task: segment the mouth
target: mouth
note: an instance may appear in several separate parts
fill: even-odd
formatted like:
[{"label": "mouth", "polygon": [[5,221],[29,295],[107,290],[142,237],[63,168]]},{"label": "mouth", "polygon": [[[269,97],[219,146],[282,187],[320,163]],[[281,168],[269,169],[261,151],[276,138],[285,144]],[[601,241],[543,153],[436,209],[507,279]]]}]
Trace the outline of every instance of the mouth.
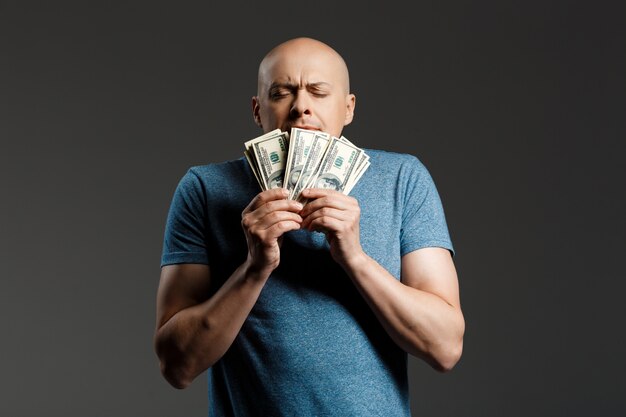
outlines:
[{"label": "mouth", "polygon": [[289,127],[289,131],[292,128],[296,128],[306,130],[320,131],[322,130],[318,127],[309,125],[293,125]]}]

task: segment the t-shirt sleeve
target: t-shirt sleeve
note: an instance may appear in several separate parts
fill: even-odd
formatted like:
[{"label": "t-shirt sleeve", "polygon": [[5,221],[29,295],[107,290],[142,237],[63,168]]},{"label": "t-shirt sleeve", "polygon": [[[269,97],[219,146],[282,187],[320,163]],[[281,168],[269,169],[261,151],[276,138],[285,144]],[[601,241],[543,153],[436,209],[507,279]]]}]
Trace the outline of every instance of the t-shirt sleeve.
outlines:
[{"label": "t-shirt sleeve", "polygon": [[453,256],[455,252],[450,238],[440,197],[430,174],[424,165],[415,158],[405,172],[407,181],[401,232],[401,256],[415,250],[427,247],[441,247],[449,250]]},{"label": "t-shirt sleeve", "polygon": [[205,234],[207,217],[205,203],[206,199],[204,189],[199,177],[191,168],[180,181],[174,193],[167,218],[165,229],[161,266],[172,264],[190,263],[209,264]]}]

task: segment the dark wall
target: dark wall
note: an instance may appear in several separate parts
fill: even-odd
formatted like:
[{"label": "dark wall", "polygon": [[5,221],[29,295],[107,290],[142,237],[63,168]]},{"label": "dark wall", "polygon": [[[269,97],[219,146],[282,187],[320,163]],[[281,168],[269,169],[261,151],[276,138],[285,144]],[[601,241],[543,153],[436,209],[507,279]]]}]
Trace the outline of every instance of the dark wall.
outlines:
[{"label": "dark wall", "polygon": [[0,246],[2,277],[0,281],[0,393],[0,416],[206,416],[206,381],[202,375],[185,391],[174,390],[161,378],[152,345],[155,300],[164,222],[173,189],[188,166],[241,157],[244,141],[259,135],[250,113],[250,97],[255,94],[257,63],[272,46],[294,36],[312,36],[330,44],[347,58],[357,99],[356,120],[343,133],[360,146],[415,154],[428,166],[440,191],[454,244],[467,329],[463,359],[451,373],[442,375],[411,358],[412,409],[416,416],[616,416],[626,414],[624,384],[626,347],[623,255],[626,248],[625,196],[626,34],[619,2],[544,1],[540,2],[419,2],[410,11],[384,4],[230,2],[215,8],[210,2],[21,2],[0,2]]}]

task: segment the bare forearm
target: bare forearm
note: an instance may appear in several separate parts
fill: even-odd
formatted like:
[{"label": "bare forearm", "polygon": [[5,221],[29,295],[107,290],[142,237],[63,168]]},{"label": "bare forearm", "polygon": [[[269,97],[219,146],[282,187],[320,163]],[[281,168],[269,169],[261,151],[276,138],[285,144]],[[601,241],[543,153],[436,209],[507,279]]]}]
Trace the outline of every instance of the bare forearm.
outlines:
[{"label": "bare forearm", "polygon": [[160,327],[156,334],[156,348],[164,375],[171,384],[179,388],[184,388],[198,375],[210,367],[222,357],[231,345],[256,302],[261,291],[269,275],[269,271],[253,271],[247,262],[238,268],[212,297],[203,303],[181,310]]},{"label": "bare forearm", "polygon": [[357,288],[394,342],[407,352],[415,356],[423,358],[435,368],[442,371],[451,369],[460,357],[464,330],[464,320],[459,307],[451,305],[443,299],[434,294],[408,286],[396,279],[385,269],[370,257],[363,253],[346,264],[344,268]]}]

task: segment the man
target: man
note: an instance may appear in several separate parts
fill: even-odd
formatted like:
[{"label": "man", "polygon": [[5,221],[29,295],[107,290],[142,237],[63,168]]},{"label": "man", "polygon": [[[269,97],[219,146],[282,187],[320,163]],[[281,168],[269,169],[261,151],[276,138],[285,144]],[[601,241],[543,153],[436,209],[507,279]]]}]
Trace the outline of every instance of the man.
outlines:
[{"label": "man", "polygon": [[[438,193],[426,168],[412,156],[367,149],[371,165],[348,197],[332,189],[304,189],[305,206],[287,198],[287,191],[281,188],[261,192],[244,159],[191,168],[181,181],[175,193],[166,227],[161,277],[157,299],[157,328],[154,342],[164,377],[176,388],[185,388],[198,375],[208,369],[210,415],[223,416],[408,416],[407,353],[422,358],[439,371],[451,370],[461,356],[464,326],[452,249]],[[350,92],[348,70],[342,57],[327,45],[312,39],[297,37],[272,49],[259,65],[258,95],[251,100],[254,120],[266,133],[277,128],[287,132],[293,127],[325,131],[338,138],[353,118],[356,100]]]}]

